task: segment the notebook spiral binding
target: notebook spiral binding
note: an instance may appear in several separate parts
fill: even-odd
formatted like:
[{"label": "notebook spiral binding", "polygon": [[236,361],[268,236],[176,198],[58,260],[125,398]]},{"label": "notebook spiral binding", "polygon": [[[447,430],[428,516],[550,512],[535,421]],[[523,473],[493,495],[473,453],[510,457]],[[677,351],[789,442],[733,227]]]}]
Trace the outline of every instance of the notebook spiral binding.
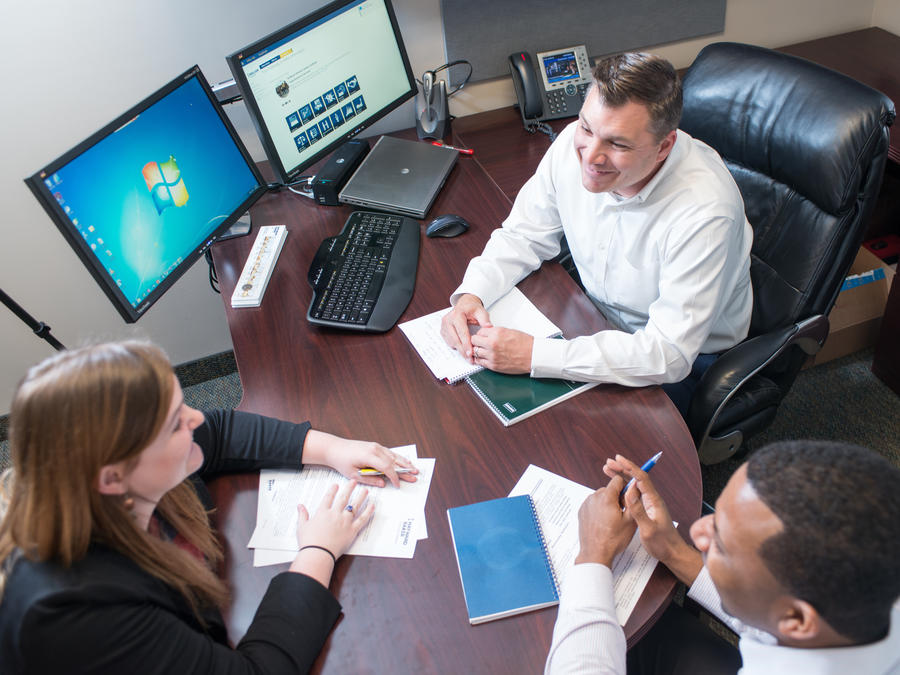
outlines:
[{"label": "notebook spiral binding", "polygon": [[[509,425],[508,419],[487,395],[482,390],[476,382],[471,379],[470,375],[475,373],[471,373],[464,378],[476,394],[505,426]],[[540,530],[540,526],[538,522],[538,527]]]},{"label": "notebook spiral binding", "polygon": [[560,589],[557,575],[552,563],[544,534],[532,496],[528,494],[528,500],[530,505],[534,523],[540,539],[548,572],[553,582],[554,588],[556,595],[556,599],[559,600],[560,594]]}]

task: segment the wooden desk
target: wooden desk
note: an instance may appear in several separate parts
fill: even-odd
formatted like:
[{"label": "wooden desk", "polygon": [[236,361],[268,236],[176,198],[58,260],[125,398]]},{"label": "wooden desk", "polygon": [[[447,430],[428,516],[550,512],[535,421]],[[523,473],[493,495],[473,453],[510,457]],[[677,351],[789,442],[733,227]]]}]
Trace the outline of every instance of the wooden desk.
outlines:
[{"label": "wooden desk", "polygon": [[[556,609],[547,609],[477,626],[468,623],[446,516],[446,508],[506,495],[530,462],[594,487],[607,483],[601,469],[606,457],[624,451],[640,462],[662,448],[666,455],[653,474],[675,518],[686,528],[699,515],[701,495],[700,468],[690,435],[675,408],[659,388],[630,389],[605,384],[509,428],[503,427],[464,383],[452,386],[435,380],[398,328],[380,335],[325,330],[309,324],[304,317],[312,294],[306,280],[307,268],[322,238],[337,233],[350,210],[343,207],[321,207],[304,198],[286,193],[266,196],[252,211],[256,226],[284,223],[290,231],[260,308],[232,310],[228,301],[254,237],[222,241],[212,249],[245,395],[239,408],[296,421],[311,420],[316,428],[349,437],[376,440],[388,445],[417,444],[420,456],[437,458],[426,511],[429,538],[418,543],[414,560],[348,557],[339,561],[331,587],[345,610],[316,664],[317,672],[341,673],[392,672],[538,672],[549,648]],[[480,252],[491,230],[506,216],[510,203],[476,161],[462,157],[429,215],[455,211],[473,224],[468,234],[452,239],[422,239],[415,294],[401,321],[445,307],[470,258]],[[242,637],[270,578],[287,565],[253,568],[246,543],[254,526],[258,475],[220,478],[211,486],[226,543],[227,575],[233,590],[233,605],[226,618],[233,641]],[[560,266],[550,263],[519,286],[568,335],[595,332],[606,324]],[[675,588],[675,578],[660,565],[624,630],[631,644],[637,640],[665,608]]]}]

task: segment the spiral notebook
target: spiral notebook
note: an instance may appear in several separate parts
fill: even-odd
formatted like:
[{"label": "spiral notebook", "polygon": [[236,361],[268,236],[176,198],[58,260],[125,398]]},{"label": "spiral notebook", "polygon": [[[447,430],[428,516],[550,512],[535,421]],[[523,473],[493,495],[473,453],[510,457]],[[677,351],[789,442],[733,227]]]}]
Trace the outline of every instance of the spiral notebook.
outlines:
[{"label": "spiral notebook", "polygon": [[503,374],[488,370],[482,370],[466,377],[466,381],[478,396],[506,427],[514,424],[596,386],[597,382],[584,383],[552,378],[532,378],[527,374],[515,375]]},{"label": "spiral notebook", "polygon": [[531,496],[525,495],[496,499],[448,509],[448,518],[470,624],[478,624],[559,604],[559,591],[557,581]]}]

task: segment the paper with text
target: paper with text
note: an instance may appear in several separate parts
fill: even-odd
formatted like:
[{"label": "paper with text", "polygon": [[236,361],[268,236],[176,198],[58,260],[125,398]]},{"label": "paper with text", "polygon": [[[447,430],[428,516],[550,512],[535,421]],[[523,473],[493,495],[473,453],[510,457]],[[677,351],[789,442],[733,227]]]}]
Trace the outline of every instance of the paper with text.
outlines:
[{"label": "paper with text", "polygon": [[[314,515],[329,487],[336,483],[342,486],[349,480],[331,468],[320,466],[305,466],[301,471],[285,470],[262,470],[260,476],[256,527],[247,546],[261,552],[254,555],[254,564],[270,564],[292,560],[298,549],[296,534],[297,520],[296,505],[301,502]],[[412,459],[419,470],[415,483],[401,482],[399,487],[369,488],[368,500],[376,504],[373,517],[348,550],[347,554],[409,558],[414,555],[416,540],[427,537],[424,511],[435,463],[433,458],[415,459],[415,445],[392,449]],[[366,488],[358,485],[357,490]]]},{"label": "paper with text", "polygon": [[[453,383],[483,368],[470,363],[458,352],[447,345],[440,334],[441,320],[452,308],[446,308],[398,325],[436,378]],[[516,329],[530,334],[536,337],[551,337],[561,335],[561,330],[554,324],[517,288],[513,287],[510,291],[488,308],[493,325]],[[478,326],[472,326],[471,330],[476,330]]]},{"label": "paper with text", "polygon": [[[592,493],[591,489],[534,465],[530,464],[508,496],[531,494],[541,525],[549,553],[560,587],[567,572],[573,565],[580,547],[578,532],[578,511],[585,498]],[[637,530],[627,548],[613,562],[612,569],[617,618],[621,626],[625,624],[658,563],[643,547]]]}]

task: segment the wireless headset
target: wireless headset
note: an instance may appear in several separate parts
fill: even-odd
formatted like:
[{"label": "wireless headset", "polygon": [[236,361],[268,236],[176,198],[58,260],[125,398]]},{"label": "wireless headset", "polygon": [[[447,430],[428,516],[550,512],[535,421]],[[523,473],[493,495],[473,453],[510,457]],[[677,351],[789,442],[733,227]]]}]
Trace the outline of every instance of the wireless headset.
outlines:
[{"label": "wireless headset", "polygon": [[[419,139],[442,139],[449,133],[451,117],[448,106],[448,98],[460,90],[468,81],[472,73],[472,64],[465,60],[457,60],[443,64],[434,70],[424,71],[421,81],[417,80],[422,88],[421,94],[416,96],[416,126]],[[468,65],[469,70],[466,76],[458,86],[449,92],[444,80],[436,80],[436,73],[460,64]]]}]

